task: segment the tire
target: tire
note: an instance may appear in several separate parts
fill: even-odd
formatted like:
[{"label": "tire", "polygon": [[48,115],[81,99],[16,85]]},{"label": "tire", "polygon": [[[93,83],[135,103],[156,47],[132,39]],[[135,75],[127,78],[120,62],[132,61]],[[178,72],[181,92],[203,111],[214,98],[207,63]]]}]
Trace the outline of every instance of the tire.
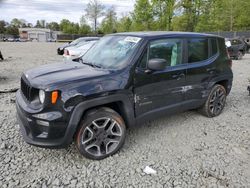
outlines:
[{"label": "tire", "polygon": [[112,109],[103,107],[89,112],[85,115],[76,134],[76,142],[77,148],[81,155],[87,158],[95,160],[100,160],[112,155],[116,153],[123,145],[125,141],[126,129],[125,123],[120,115]]},{"label": "tire", "polygon": [[206,116],[212,118],[210,117],[215,117],[221,114],[225,106],[227,94],[225,88],[221,85],[216,84],[211,90],[209,95],[205,103],[200,110],[201,113]]},{"label": "tire", "polygon": [[236,57],[236,60],[241,60],[243,58],[243,54],[242,51],[238,51],[238,53]]}]

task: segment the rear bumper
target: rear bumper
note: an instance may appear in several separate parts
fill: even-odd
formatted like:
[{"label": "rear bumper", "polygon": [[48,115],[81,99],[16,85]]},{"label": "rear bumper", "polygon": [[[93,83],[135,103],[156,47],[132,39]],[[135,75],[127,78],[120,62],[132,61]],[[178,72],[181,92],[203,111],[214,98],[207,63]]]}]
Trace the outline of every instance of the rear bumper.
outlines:
[{"label": "rear bumper", "polygon": [[23,137],[24,141],[29,144],[41,147],[52,148],[64,148],[68,146],[72,141],[72,134],[66,134],[68,129],[69,129],[67,121],[65,121],[63,116],[61,112],[56,111],[50,112],[43,112],[35,111],[31,109],[28,109],[27,104],[26,106],[24,100],[19,90],[16,95],[16,110],[18,123],[20,127],[20,131]]},{"label": "rear bumper", "polygon": [[230,79],[228,82],[226,90],[227,90],[227,95],[229,95],[232,89],[233,79]]}]

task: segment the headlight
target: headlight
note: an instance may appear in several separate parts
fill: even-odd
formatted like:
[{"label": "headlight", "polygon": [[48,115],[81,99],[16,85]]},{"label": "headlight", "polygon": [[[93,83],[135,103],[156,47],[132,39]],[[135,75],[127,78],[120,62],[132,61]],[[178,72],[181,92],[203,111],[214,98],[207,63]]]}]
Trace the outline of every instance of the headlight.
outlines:
[{"label": "headlight", "polygon": [[45,92],[43,90],[39,90],[39,99],[42,104],[44,103],[45,99]]}]

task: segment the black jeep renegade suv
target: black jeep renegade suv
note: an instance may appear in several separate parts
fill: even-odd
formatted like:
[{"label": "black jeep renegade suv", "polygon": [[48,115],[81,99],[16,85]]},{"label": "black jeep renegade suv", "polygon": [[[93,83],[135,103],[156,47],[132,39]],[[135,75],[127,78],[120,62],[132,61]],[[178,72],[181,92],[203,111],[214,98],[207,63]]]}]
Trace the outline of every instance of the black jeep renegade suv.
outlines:
[{"label": "black jeep renegade suv", "polygon": [[224,39],[218,36],[196,33],[162,32],[139,32],[137,33],[120,33],[105,36],[81,58],[71,62],[47,65],[25,72],[21,78],[21,88],[16,95],[16,101],[17,115],[23,137],[27,143],[43,147],[55,148],[68,146],[74,139],[80,153],[86,157],[93,159],[102,159],[115,153],[121,148],[124,142],[126,130],[129,126],[133,126],[152,119],[191,109],[199,109],[205,115],[209,117],[218,116],[224,108],[227,96],[231,90],[233,76],[231,68],[231,61],[227,54]]}]

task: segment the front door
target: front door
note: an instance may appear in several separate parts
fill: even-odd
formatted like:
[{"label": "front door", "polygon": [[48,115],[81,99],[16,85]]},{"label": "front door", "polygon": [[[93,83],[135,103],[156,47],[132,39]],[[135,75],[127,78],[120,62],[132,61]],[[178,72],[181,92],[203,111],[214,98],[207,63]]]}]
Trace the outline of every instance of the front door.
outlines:
[{"label": "front door", "polygon": [[[135,108],[136,116],[142,118],[155,114],[159,114],[167,112],[173,110],[175,111],[181,108],[181,105],[184,99],[184,94],[183,90],[185,87],[186,69],[186,65],[182,63],[184,59],[183,54],[183,39],[157,39],[149,42],[148,46],[141,58],[136,69],[134,80],[135,86],[134,90],[135,98]],[[150,59],[154,59],[156,58],[165,59],[167,63],[165,69],[161,71],[152,71],[147,69],[147,64]]]}]

